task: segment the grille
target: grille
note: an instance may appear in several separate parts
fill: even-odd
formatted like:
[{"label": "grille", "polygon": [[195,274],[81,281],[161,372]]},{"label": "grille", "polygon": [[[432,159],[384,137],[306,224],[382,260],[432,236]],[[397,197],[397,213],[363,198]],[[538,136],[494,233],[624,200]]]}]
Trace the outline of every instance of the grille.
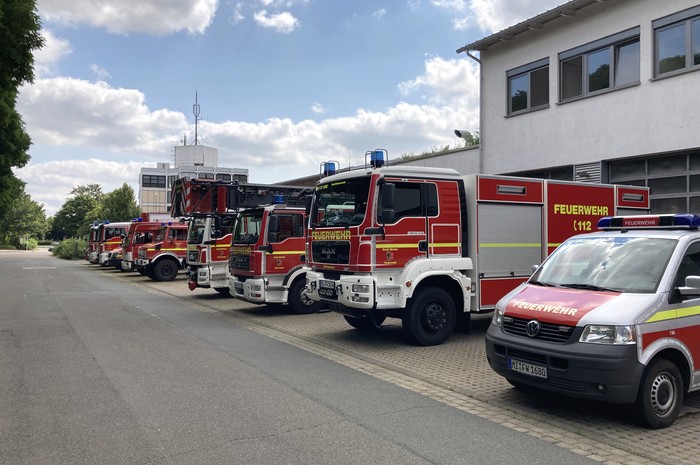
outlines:
[{"label": "grille", "polygon": [[232,255],[230,258],[230,267],[233,269],[248,271],[250,270],[250,255]]},{"label": "grille", "polygon": [[503,320],[503,328],[505,332],[518,336],[555,343],[566,343],[569,339],[573,332],[574,327],[540,322],[540,329],[539,333],[536,337],[532,338],[527,335],[526,330],[527,323],[533,320],[517,318],[511,318]]},{"label": "grille", "polygon": [[350,244],[348,241],[314,241],[312,244],[312,255],[314,263],[343,264],[349,264]]}]

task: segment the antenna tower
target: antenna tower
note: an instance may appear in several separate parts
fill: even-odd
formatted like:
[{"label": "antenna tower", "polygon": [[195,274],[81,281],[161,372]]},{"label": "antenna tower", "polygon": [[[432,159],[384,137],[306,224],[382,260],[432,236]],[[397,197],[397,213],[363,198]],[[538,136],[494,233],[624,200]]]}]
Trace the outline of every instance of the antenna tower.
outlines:
[{"label": "antenna tower", "polygon": [[193,145],[198,145],[198,121],[200,113],[200,106],[198,103],[198,96],[196,91],[195,105],[194,103],[193,108],[193,113],[195,117],[195,136],[194,140]]}]

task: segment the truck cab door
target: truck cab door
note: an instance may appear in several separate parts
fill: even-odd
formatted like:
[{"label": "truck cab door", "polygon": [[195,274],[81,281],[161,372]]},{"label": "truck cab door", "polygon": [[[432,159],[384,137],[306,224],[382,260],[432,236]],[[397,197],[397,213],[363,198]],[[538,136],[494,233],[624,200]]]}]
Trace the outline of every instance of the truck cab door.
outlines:
[{"label": "truck cab door", "polygon": [[[377,203],[377,213],[376,220],[379,225],[383,225],[383,233],[374,236],[375,244],[375,265],[377,269],[403,268],[410,260],[420,257],[427,257],[429,248],[427,231],[426,206],[424,183],[415,181],[404,181],[387,179],[381,190],[389,189],[389,185],[394,185],[393,205],[388,205],[382,201],[382,195],[387,196],[380,191],[380,197]],[[384,214],[385,209],[393,214]]]},{"label": "truck cab door", "polygon": [[303,219],[304,217],[302,213],[284,212],[286,213],[274,213],[270,215],[268,225],[267,240],[269,247],[265,254],[265,269],[268,274],[285,274],[294,267],[300,263],[300,257],[304,252],[305,241]]}]

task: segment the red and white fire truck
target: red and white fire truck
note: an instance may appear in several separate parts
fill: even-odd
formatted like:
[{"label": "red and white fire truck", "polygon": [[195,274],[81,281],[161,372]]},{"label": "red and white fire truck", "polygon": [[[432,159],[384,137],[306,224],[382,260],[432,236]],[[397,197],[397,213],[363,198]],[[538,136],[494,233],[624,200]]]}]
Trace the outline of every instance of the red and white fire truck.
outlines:
[{"label": "red and white fire truck", "polygon": [[176,222],[169,222],[160,224],[155,234],[154,241],[140,246],[138,250],[134,265],[140,273],[144,274],[156,281],[170,281],[175,279],[179,270],[186,266],[187,236],[187,225]]},{"label": "red and white fire truck", "polygon": [[[170,214],[143,212],[140,217],[133,219],[122,242],[122,248],[121,271],[128,271],[136,270],[134,263],[138,250],[139,246],[149,243],[154,242],[155,236],[164,219],[170,218]],[[141,268],[141,272],[145,274],[145,269]]]},{"label": "red and white fire truck", "polygon": [[235,182],[209,179],[192,179],[185,177],[176,180],[173,184],[171,195],[172,215],[181,217],[188,223],[187,246],[187,280],[189,289],[202,288],[211,288],[222,294],[228,294],[228,264],[233,226],[235,220],[236,212],[231,203],[234,198],[231,190],[239,184]]},{"label": "red and white fire truck", "polygon": [[515,386],[530,386],[575,397],[620,404],[635,404],[641,423],[653,428],[661,428],[671,425],[678,415],[686,392],[700,390],[700,215],[656,215],[602,218],[598,224],[599,232],[578,235],[567,240],[546,260],[528,280],[499,300],[486,336],[487,357],[491,367]]},{"label": "red and white fire truck", "polygon": [[108,266],[110,263],[110,253],[121,247],[121,242],[130,223],[126,222],[111,222],[106,220],[99,225],[97,234],[98,240],[97,251],[98,263],[102,266]]},{"label": "red and white fire truck", "polygon": [[98,246],[99,242],[98,238],[99,228],[100,222],[94,222],[91,226],[88,234],[88,238],[85,258],[89,263],[94,264],[98,264]]},{"label": "red and white fire truck", "polygon": [[231,292],[235,297],[254,303],[288,303],[291,311],[297,314],[305,314],[316,313],[320,307],[320,303],[310,299],[306,292],[306,274],[309,269],[305,266],[306,220],[305,209],[291,206],[301,204],[306,192],[287,198],[283,204],[276,204],[243,210],[238,216],[231,249],[229,286]]},{"label": "red and white fire truck", "polygon": [[[448,338],[461,317],[469,328],[470,313],[492,311],[500,298],[530,276],[534,265],[540,264],[555,247],[574,234],[592,230],[600,217],[621,212],[649,211],[648,188],[484,175],[462,175],[451,169],[417,167],[383,166],[384,151],[372,151],[372,164],[365,169],[348,171],[319,180],[310,206],[309,237],[307,248],[307,279],[309,296],[343,315],[349,324],[358,329],[378,328],[387,317],[400,318],[405,332],[411,341],[420,345],[440,344]],[[330,205],[355,205],[354,215],[326,215]]]}]

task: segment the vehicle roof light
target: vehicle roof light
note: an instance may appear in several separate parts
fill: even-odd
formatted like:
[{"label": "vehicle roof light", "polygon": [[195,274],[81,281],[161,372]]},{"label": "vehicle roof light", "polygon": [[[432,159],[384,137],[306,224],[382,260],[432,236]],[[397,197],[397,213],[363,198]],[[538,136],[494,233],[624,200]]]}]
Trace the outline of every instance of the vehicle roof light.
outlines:
[{"label": "vehicle roof light", "polygon": [[373,168],[380,168],[384,165],[388,158],[388,153],[386,149],[376,149],[365,153],[370,155],[370,166]]},{"label": "vehicle roof light", "polygon": [[285,203],[285,199],[284,195],[279,194],[275,194],[273,197],[273,203],[279,205],[279,204],[283,204]]},{"label": "vehicle roof light", "polygon": [[331,160],[321,163],[320,169],[323,176],[328,176],[336,174],[339,168],[339,162]]},{"label": "vehicle roof light", "polygon": [[667,215],[647,215],[625,216],[605,217],[600,219],[598,223],[598,229],[604,230],[627,229],[698,229],[700,226],[700,216],[695,214],[669,214]]}]

